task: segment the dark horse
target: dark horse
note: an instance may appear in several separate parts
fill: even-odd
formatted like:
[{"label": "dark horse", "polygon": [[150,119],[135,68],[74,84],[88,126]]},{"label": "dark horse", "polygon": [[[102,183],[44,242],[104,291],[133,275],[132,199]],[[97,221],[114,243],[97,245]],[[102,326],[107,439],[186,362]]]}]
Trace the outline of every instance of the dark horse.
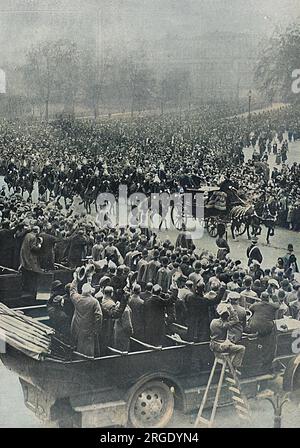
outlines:
[{"label": "dark horse", "polygon": [[[250,205],[233,207],[230,212],[232,237],[235,239],[235,233],[237,230],[240,235],[246,232],[249,240],[251,237],[260,235],[262,231],[262,225],[265,225],[267,229],[267,235],[266,239],[268,245],[270,242],[270,237],[274,236],[278,210],[275,201],[268,203],[261,200],[254,204]],[[241,227],[244,229],[240,232]],[[251,229],[251,235],[250,232],[250,227]]]}]

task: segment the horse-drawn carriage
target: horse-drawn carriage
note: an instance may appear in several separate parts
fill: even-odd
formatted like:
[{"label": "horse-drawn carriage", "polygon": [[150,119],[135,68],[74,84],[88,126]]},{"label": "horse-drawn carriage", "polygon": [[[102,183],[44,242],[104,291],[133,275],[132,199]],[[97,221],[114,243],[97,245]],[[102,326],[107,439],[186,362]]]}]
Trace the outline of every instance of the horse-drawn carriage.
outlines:
[{"label": "horse-drawn carriage", "polygon": [[267,242],[269,242],[269,237],[274,235],[274,230],[277,217],[277,207],[274,201],[270,204],[263,198],[259,199],[246,201],[240,197],[238,192],[235,188],[230,187],[225,191],[217,186],[204,186],[198,189],[188,189],[182,196],[181,201],[177,201],[177,207],[175,200],[171,206],[171,219],[174,226],[179,230],[183,226],[187,229],[189,220],[194,220],[199,221],[201,226],[207,229],[208,234],[212,237],[216,237],[220,234],[225,234],[229,225],[233,239],[246,233],[249,240],[253,236],[260,235],[263,224],[268,229],[267,234]]},{"label": "horse-drawn carriage", "polygon": [[[215,238],[219,234],[225,234],[227,225],[232,225],[232,211],[235,207],[240,206],[245,207],[244,202],[234,193],[230,196],[217,186],[204,186],[198,189],[187,189],[188,194],[183,196],[181,209],[172,204],[171,213],[172,222],[177,229],[181,223],[187,227],[188,219],[200,220],[200,224],[205,228],[210,236]],[[245,221],[235,222],[234,228],[235,232],[234,236],[239,236],[244,234],[247,230]]]}]

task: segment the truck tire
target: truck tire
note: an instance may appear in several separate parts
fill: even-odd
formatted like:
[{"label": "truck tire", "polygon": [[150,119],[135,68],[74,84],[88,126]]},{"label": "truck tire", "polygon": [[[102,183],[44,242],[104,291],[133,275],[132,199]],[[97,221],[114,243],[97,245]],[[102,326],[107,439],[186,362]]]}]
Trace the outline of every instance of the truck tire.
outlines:
[{"label": "truck tire", "polygon": [[173,415],[174,407],[174,399],[173,394],[167,384],[158,380],[152,380],[144,384],[130,397],[128,414],[130,426],[136,428],[162,428],[167,426]]}]

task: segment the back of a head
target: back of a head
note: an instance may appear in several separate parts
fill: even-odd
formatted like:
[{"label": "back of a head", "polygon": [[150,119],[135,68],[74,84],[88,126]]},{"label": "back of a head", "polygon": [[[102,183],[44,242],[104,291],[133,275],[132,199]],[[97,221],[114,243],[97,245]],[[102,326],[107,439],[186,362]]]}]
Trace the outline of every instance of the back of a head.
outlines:
[{"label": "back of a head", "polygon": [[85,283],[84,285],[83,283],[82,290],[82,294],[85,295],[89,295],[93,293],[94,291],[94,290],[91,285],[90,283]]},{"label": "back of a head", "polygon": [[264,302],[269,302],[269,294],[267,292],[263,292],[261,295],[261,300]]},{"label": "back of a head", "polygon": [[133,294],[138,295],[141,293],[141,286],[139,284],[135,284],[133,287]]},{"label": "back of a head", "polygon": [[161,293],[162,289],[160,285],[156,284],[154,286],[153,284],[152,292],[153,294],[158,295]]},{"label": "back of a head", "polygon": [[113,293],[113,287],[109,286],[106,286],[104,289],[104,294],[109,297],[112,297]]},{"label": "back of a head", "polygon": [[149,281],[146,285],[146,289],[145,287],[146,291],[147,291],[151,292],[153,287],[153,284],[150,282]]}]

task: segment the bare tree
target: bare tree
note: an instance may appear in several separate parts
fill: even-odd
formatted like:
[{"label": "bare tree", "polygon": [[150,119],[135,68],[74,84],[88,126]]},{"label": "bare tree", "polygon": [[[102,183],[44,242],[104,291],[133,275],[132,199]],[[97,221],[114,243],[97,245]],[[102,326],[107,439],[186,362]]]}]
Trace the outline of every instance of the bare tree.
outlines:
[{"label": "bare tree", "polygon": [[287,101],[294,101],[299,99],[299,95],[294,95],[292,91],[292,74],[295,69],[299,69],[300,53],[300,24],[295,24],[290,26],[283,32],[276,32],[262,49],[255,71],[255,80],[260,91],[267,96],[268,100],[272,102],[276,96],[282,100]]},{"label": "bare tree", "polygon": [[34,103],[39,103],[44,105],[45,111],[45,119],[48,120],[49,114],[49,106],[51,101],[63,94],[65,98],[70,96],[74,101],[75,95],[75,86],[78,79],[76,75],[78,64],[78,57],[76,45],[67,40],[60,40],[53,42],[48,42],[40,43],[28,52],[25,65],[23,68],[24,78],[28,91],[31,93]]}]

